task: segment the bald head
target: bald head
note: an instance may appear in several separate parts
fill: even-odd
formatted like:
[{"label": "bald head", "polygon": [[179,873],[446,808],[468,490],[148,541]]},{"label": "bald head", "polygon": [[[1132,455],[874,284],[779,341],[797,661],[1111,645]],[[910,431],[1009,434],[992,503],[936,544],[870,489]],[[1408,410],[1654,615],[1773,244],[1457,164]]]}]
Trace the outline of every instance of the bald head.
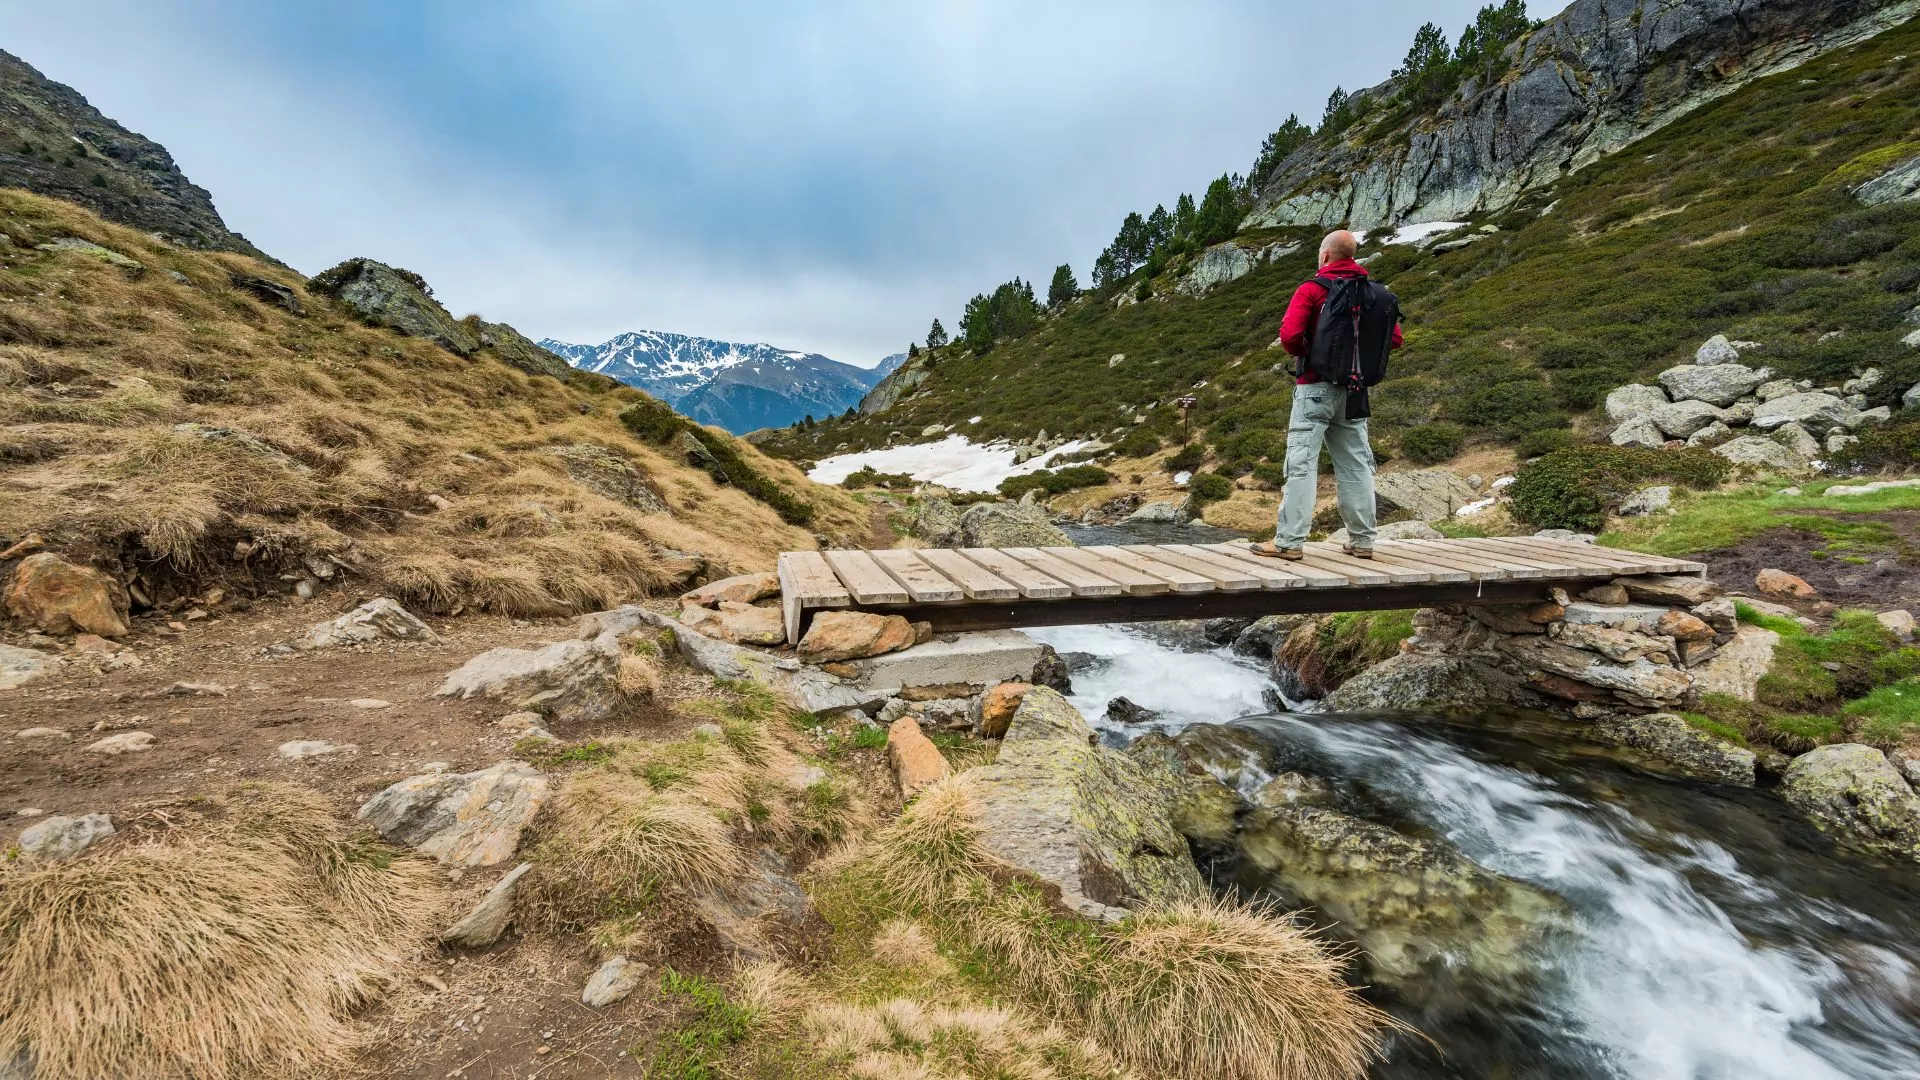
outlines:
[{"label": "bald head", "polygon": [[1333,262],[1354,258],[1357,252],[1358,244],[1357,236],[1350,231],[1342,229],[1331,232],[1323,239],[1319,252],[1319,265],[1323,267]]}]

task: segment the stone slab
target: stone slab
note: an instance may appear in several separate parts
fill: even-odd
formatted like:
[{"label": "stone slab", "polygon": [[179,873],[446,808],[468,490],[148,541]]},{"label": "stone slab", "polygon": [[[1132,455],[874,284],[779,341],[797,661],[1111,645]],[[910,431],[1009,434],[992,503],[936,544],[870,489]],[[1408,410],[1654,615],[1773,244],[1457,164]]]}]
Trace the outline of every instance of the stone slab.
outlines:
[{"label": "stone slab", "polygon": [[989,687],[1002,682],[1026,681],[1042,655],[1042,645],[1016,629],[952,635],[952,640],[937,639],[894,653],[856,662],[861,674],[856,683],[862,688],[892,695],[909,688],[961,684]]}]

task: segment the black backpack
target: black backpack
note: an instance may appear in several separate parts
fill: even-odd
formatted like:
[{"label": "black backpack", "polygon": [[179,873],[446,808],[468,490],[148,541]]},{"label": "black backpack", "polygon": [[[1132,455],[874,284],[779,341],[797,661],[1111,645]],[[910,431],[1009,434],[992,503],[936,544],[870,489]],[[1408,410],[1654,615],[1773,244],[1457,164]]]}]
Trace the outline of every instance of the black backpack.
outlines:
[{"label": "black backpack", "polygon": [[1390,290],[1362,276],[1332,278],[1322,276],[1311,279],[1326,291],[1306,358],[1301,358],[1296,375],[1312,371],[1321,380],[1348,390],[1346,419],[1357,420],[1371,415],[1366,389],[1384,380],[1393,330],[1399,319],[1398,299]]}]

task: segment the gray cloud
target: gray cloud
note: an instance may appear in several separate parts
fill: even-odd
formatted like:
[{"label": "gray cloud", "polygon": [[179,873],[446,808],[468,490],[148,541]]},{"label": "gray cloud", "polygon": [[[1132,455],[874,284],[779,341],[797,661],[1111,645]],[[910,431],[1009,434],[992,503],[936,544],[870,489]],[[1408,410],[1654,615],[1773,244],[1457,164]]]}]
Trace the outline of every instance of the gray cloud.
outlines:
[{"label": "gray cloud", "polygon": [[1364,9],[1309,4],[779,4],[259,5],[236,2],[27,4],[5,0],[9,49],[87,96],[106,113],[167,145],[237,230],[308,273],[361,253],[423,272],[450,306],[509,320],[533,335],[597,341],[628,328],[664,329],[812,349],[865,365],[905,346],[937,314],[951,325],[966,297],[1017,274],[1043,281],[1055,263],[1069,260],[1082,275],[1127,210],[1145,210],[1249,165],[1262,137],[1292,111],[1314,121],[1331,86],[1378,82],[1399,59],[1419,22],[1433,17],[1455,32],[1477,3],[1372,2]]}]

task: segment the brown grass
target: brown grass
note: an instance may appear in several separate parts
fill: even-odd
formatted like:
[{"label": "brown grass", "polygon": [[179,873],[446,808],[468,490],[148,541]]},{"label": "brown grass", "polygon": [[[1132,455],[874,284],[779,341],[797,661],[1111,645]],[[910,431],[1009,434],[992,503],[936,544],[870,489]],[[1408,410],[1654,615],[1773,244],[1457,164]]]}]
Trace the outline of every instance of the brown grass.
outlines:
[{"label": "brown grass", "polygon": [[228,801],[223,822],[61,864],[0,872],[0,1063],[25,1049],[37,1058],[37,1080],[88,1080],[106,1076],[218,1080],[341,1067],[358,1040],[345,1011],[376,996],[420,940],[437,908],[430,867],[343,832],[318,796],[296,789],[255,788]]},{"label": "brown grass", "polygon": [[[663,548],[702,553],[721,571],[770,568],[778,550],[814,547],[812,532],[787,525],[768,507],[631,437],[614,417],[640,394],[580,376],[566,382],[525,374],[485,353],[464,360],[433,345],[363,325],[322,297],[305,296],[308,315],[299,318],[229,286],[234,270],[300,288],[294,274],[234,255],[190,252],[101,220],[68,203],[0,190],[0,226],[17,244],[0,268],[0,533],[39,531],[57,547],[104,564],[129,554],[200,582],[223,576],[272,584],[305,553],[328,548],[367,585],[440,612],[477,608],[529,615],[592,609],[675,587],[663,565]],[[548,447],[594,443],[647,477],[672,514],[647,513],[586,487]],[[741,451],[755,467],[816,506],[815,530],[848,539],[865,535],[868,513],[855,500],[741,444]],[[31,244],[76,235],[140,259],[149,269],[138,277],[81,254],[35,252]],[[210,438],[175,430],[184,423],[230,429],[240,437]],[[239,540],[255,545],[243,560],[232,554]]]},{"label": "brown grass", "polygon": [[676,703],[686,720],[713,720],[721,734],[697,731],[669,742],[617,737],[593,743],[589,761],[567,773],[536,827],[530,852],[539,869],[518,890],[517,901],[532,923],[560,930],[592,930],[608,942],[628,942],[644,935],[660,899],[725,884],[745,874],[758,848],[770,847],[788,854],[806,854],[839,839],[868,818],[867,805],[840,781],[830,778],[799,784],[803,763],[790,747],[789,711],[756,686],[729,687],[718,697]]},{"label": "brown grass", "polygon": [[[1348,958],[1284,916],[1209,900],[1192,900],[1138,913],[1116,926],[1097,926],[1054,911],[1045,894],[985,852],[977,800],[964,773],[929,787],[830,888],[880,922],[904,914],[920,918],[992,975],[993,980],[1062,1023],[1079,1027],[1119,1063],[1153,1077],[1209,1076],[1229,1080],[1336,1080],[1363,1076],[1395,1022],[1357,996],[1340,978]],[[890,922],[876,937],[875,953],[895,951],[901,931]]]}]

